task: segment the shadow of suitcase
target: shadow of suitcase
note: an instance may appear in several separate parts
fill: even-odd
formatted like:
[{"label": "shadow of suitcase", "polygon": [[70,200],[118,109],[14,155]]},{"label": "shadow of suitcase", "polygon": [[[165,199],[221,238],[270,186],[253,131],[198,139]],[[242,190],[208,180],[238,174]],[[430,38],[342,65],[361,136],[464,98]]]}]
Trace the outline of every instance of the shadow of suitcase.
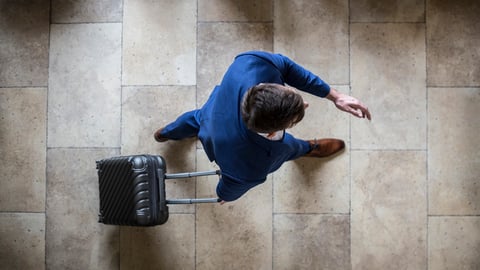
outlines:
[{"label": "shadow of suitcase", "polygon": [[167,204],[215,203],[221,201],[217,198],[181,199],[166,200],[165,179],[174,179],[213,175],[220,175],[220,171],[194,172],[188,173],[166,174],[166,163],[163,157],[156,155],[132,155],[107,158],[96,162],[99,182],[100,208],[99,211],[99,222],[112,225],[141,226],[152,226],[164,224],[168,220],[169,214]]}]

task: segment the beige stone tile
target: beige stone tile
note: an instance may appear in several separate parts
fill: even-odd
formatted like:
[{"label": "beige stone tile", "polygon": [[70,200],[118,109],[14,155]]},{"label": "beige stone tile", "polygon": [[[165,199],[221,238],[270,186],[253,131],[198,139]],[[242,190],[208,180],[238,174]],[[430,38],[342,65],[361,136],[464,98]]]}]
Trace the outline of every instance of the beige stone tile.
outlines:
[{"label": "beige stone tile", "polygon": [[65,269],[73,267],[77,269],[118,269],[119,253],[118,227],[98,223],[99,200],[98,179],[96,170],[95,161],[108,157],[118,155],[118,149],[49,149],[47,155],[47,183],[46,260],[48,269]]},{"label": "beige stone tile", "polygon": [[[349,213],[349,156],[345,152],[332,158],[326,159],[314,159],[304,158],[291,162],[285,163],[278,171],[273,174],[274,196],[274,211],[282,213]],[[337,138],[345,140],[348,148],[349,130],[349,119],[347,114],[338,110],[330,101],[305,93],[301,93],[305,101],[309,103],[304,119],[288,132],[297,137],[304,139]],[[347,86],[331,86],[342,92],[348,94],[349,90]]]},{"label": "beige stone tile", "polygon": [[460,87],[472,86],[476,87],[480,85],[480,49],[480,19],[478,15],[480,12],[480,2],[475,0],[448,1],[444,0],[427,0],[427,23],[426,27],[427,31],[427,62],[428,86],[462,86]]},{"label": "beige stone tile", "polygon": [[[123,97],[122,116],[122,155],[142,154],[144,153],[161,155],[166,159],[167,169],[167,173],[186,172],[195,171],[195,157],[196,153],[195,138],[179,141],[170,141],[162,143],[157,143],[153,137],[153,133],[159,128],[173,121],[182,113],[188,111],[195,109],[195,86],[161,86],[159,87],[124,87],[122,97]],[[176,198],[192,198],[195,194],[195,181],[192,179],[180,180],[166,180],[166,187],[167,198],[171,199]],[[194,207],[190,205],[173,205],[169,207],[171,212],[194,212]]]},{"label": "beige stone tile", "polygon": [[180,1],[162,0],[158,1],[144,0],[125,0],[124,5],[123,44],[123,85],[196,85],[196,21],[197,17],[195,0],[184,0]]},{"label": "beige stone tile", "polygon": [[345,215],[341,216],[319,215],[280,215],[278,214],[274,216],[274,248],[273,253],[274,261],[274,265],[273,269],[338,269],[350,269],[350,240],[349,229],[350,223],[349,216]]},{"label": "beige stone tile", "polygon": [[426,111],[425,58],[425,36],[423,24],[351,24],[351,52],[352,94],[364,102],[369,108],[372,115],[372,122],[352,121],[351,128],[352,149],[426,149]]},{"label": "beige stone tile", "polygon": [[348,1],[344,0],[332,1],[324,0],[318,1],[298,0],[294,1],[274,0],[274,48],[275,52],[282,53],[319,76],[330,84],[349,84],[349,54],[348,33],[349,29],[348,16]]},{"label": "beige stone tile", "polygon": [[198,0],[198,16],[199,21],[257,21],[272,21],[272,0],[247,0],[239,1],[209,0]]},{"label": "beige stone tile", "polygon": [[349,169],[349,156],[346,151],[333,157],[327,159],[305,158],[301,158],[297,160],[285,163],[278,171],[273,174],[274,188],[274,211],[277,213],[349,213],[349,199],[350,192]]},{"label": "beige stone tile", "polygon": [[429,252],[428,261],[429,269],[441,270],[454,269],[480,269],[480,217],[477,216],[473,217],[429,217]]},{"label": "beige stone tile", "polygon": [[118,147],[120,143],[120,131],[121,73],[121,24],[102,23],[104,24],[80,24],[52,25],[51,29],[50,56],[50,73],[48,97],[49,101],[48,114],[48,147]]},{"label": "beige stone tile", "polygon": [[[265,183],[252,189],[236,201],[227,203],[223,205],[217,204],[205,204],[197,205],[196,220],[196,245],[197,255],[196,270],[211,269],[272,269],[272,183],[269,177]],[[216,197],[215,191],[219,176],[197,178],[197,197]],[[218,169],[215,165],[209,162],[203,150],[197,150],[197,167],[199,171],[213,170]]]},{"label": "beige stone tile", "polygon": [[205,103],[213,88],[221,82],[223,76],[227,69],[233,61],[235,56],[245,51],[256,50],[272,51],[273,47],[272,41],[273,30],[272,23],[200,23],[198,27],[198,65],[197,104],[199,107]]},{"label": "beige stone tile", "polygon": [[172,214],[166,223],[160,226],[145,228],[121,226],[120,239],[121,246],[120,251],[120,269],[194,269],[195,259],[195,219],[193,214]]},{"label": "beige stone tile", "polygon": [[123,1],[121,0],[89,0],[85,1],[67,0],[52,0],[52,23],[71,23],[94,22],[118,22],[122,21]]},{"label": "beige stone tile", "polygon": [[0,6],[0,86],[8,87],[27,86],[46,86],[48,81],[48,62],[49,30],[49,15],[50,3],[48,0],[26,1],[11,1],[1,0]]},{"label": "beige stone tile", "polygon": [[45,269],[45,215],[42,213],[0,213],[0,244],[0,264],[2,269]]},{"label": "beige stone tile", "polygon": [[426,156],[424,152],[416,151],[387,151],[361,152],[354,151],[352,155],[351,238],[352,269],[426,269],[427,210],[426,193]]},{"label": "beige stone tile", "polygon": [[1,88],[0,93],[0,155],[3,159],[0,163],[0,170],[3,175],[0,180],[0,211],[24,211],[43,212],[45,208],[45,177],[46,155],[46,122],[47,92],[45,88]]},{"label": "beige stone tile", "polygon": [[425,22],[425,0],[389,0],[385,1],[365,0],[350,1],[350,18],[351,22]]},{"label": "beige stone tile", "polygon": [[476,118],[480,113],[480,88],[428,88],[428,105],[429,126],[428,131],[429,209],[429,214],[438,215],[480,215],[480,160],[479,156],[480,150],[480,122]]}]

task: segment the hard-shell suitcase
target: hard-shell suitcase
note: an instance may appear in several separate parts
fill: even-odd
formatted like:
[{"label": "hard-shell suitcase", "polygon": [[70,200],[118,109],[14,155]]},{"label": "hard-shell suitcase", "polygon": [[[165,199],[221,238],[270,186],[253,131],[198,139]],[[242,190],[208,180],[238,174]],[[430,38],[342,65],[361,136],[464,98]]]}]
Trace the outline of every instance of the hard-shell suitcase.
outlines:
[{"label": "hard-shell suitcase", "polygon": [[167,174],[166,162],[163,157],[156,155],[132,155],[128,156],[113,157],[97,161],[97,169],[99,180],[100,205],[99,218],[100,223],[115,225],[142,226],[152,226],[164,224],[168,219],[169,214],[167,204],[180,204],[203,203],[218,202],[219,198],[188,199],[166,200],[165,179],[174,179],[217,174],[220,175],[219,171]]}]

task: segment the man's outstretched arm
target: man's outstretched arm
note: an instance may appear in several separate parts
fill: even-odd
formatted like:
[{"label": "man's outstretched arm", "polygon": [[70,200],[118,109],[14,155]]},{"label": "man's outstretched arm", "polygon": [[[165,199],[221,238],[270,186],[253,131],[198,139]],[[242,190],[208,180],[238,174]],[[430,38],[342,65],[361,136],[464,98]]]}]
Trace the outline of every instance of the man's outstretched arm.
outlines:
[{"label": "man's outstretched arm", "polygon": [[367,106],[366,106],[361,102],[357,99],[353,97],[339,92],[333,88],[331,88],[329,94],[325,97],[332,101],[338,109],[349,113],[357,117],[362,118],[366,118],[371,121],[371,115]]}]

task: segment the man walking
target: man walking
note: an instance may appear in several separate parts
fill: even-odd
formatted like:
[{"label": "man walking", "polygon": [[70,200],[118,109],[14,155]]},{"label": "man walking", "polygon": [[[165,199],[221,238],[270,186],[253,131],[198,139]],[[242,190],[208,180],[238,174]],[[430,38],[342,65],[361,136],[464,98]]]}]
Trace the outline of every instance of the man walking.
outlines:
[{"label": "man walking", "polygon": [[268,174],[278,169],[284,162],[301,157],[326,157],[336,154],[346,146],[343,141],[338,139],[300,140],[284,131],[301,121],[308,106],[296,89],[333,101],[337,108],[360,118],[372,119],[368,108],[355,98],[338,92],[314,74],[282,55],[258,51],[251,51],[238,55],[227,71],[220,84],[215,87],[208,100],[202,108],[184,113],[173,122],[155,132],[154,137],[156,141],[178,140],[198,136],[209,159],[217,163],[221,171],[221,176],[216,191],[221,201],[232,201],[237,199],[253,187],[264,182]]}]

